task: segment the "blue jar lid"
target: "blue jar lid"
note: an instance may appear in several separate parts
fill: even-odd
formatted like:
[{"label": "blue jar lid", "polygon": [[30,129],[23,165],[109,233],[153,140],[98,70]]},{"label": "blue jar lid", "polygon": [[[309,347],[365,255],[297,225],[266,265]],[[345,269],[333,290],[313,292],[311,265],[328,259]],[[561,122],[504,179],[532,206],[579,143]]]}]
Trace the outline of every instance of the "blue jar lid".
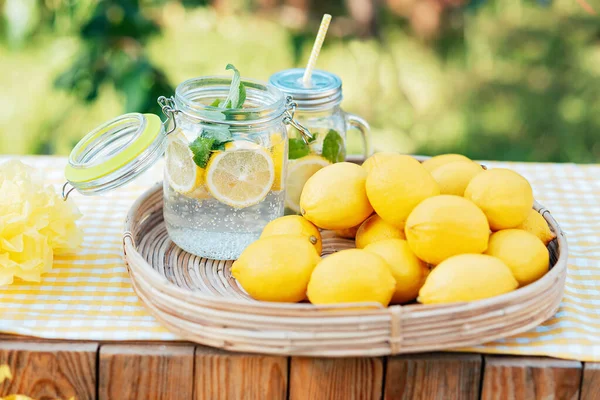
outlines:
[{"label": "blue jar lid", "polygon": [[310,86],[305,86],[302,80],[304,72],[304,68],[294,68],[277,72],[270,77],[269,83],[288,95],[291,95],[298,106],[298,110],[316,110],[333,107],[339,104],[342,99],[342,81],[337,75],[323,70],[314,70],[311,79]]}]

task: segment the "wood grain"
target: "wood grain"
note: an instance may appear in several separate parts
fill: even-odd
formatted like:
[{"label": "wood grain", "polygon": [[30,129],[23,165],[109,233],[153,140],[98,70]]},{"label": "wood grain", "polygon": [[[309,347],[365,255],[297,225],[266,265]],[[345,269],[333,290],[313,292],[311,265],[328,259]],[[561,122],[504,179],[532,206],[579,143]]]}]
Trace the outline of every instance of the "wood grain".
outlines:
[{"label": "wood grain", "polygon": [[232,353],[206,347],[198,346],[196,350],[195,379],[194,400],[218,400],[257,399],[282,400],[286,399],[288,380],[288,357],[253,354]]},{"label": "wood grain", "polygon": [[99,385],[98,392],[100,400],[191,400],[193,392],[194,346],[188,345],[102,345],[100,349],[99,376]]},{"label": "wood grain", "polygon": [[582,374],[582,366],[581,362],[537,357],[486,356],[482,395],[482,400],[529,399],[550,400],[578,400],[579,392]]},{"label": "wood grain", "polygon": [[478,399],[482,364],[482,356],[473,354],[456,354],[435,353],[431,354],[420,354],[392,357],[388,358],[384,395],[384,399],[394,400],[399,399],[413,400],[448,399],[459,400]]},{"label": "wood grain", "polygon": [[296,357],[292,357],[290,365],[290,387],[289,396],[290,400],[296,400],[307,399],[311,400],[326,399],[354,400],[363,399],[380,399],[381,395],[383,379],[383,358],[353,358],[335,359]]},{"label": "wood grain", "polygon": [[584,367],[580,400],[600,400],[600,363],[585,363]]},{"label": "wood grain", "polygon": [[98,344],[92,343],[45,343],[10,341],[0,341],[0,365],[7,365],[10,369],[13,378],[0,383],[0,397],[12,394],[21,394],[39,400],[71,399],[84,400],[96,398],[96,359]]}]

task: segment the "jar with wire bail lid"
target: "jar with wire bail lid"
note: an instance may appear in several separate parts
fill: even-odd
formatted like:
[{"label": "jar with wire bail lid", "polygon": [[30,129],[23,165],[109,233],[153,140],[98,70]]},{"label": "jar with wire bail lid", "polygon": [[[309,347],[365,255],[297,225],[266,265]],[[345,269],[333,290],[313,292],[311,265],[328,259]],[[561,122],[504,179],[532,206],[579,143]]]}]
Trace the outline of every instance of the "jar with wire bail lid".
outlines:
[{"label": "jar with wire bail lid", "polygon": [[355,128],[361,133],[365,158],[371,154],[369,134],[370,130],[368,123],[363,119],[353,114],[345,112],[340,106],[342,99],[342,81],[336,74],[316,69],[312,73],[310,85],[303,84],[304,68],[296,68],[279,71],[271,76],[269,82],[287,95],[292,96],[297,106],[295,116],[298,121],[309,130],[312,136],[308,143],[304,139],[303,134],[292,126],[288,127],[289,155],[290,162],[286,179],[286,187],[285,214],[300,214],[299,198],[305,183],[314,173],[328,164],[340,162],[346,159],[346,142],[348,130]]},{"label": "jar with wire bail lid", "polygon": [[85,195],[97,194],[119,187],[132,180],[160,159],[164,152],[164,219],[170,239],[182,249],[199,256],[221,260],[236,259],[249,244],[258,239],[265,225],[272,220],[283,215],[288,147],[286,124],[294,125],[302,134],[307,143],[311,140],[310,133],[293,119],[295,105],[290,97],[271,85],[248,79],[240,79],[246,90],[238,108],[220,108],[219,103],[228,100],[232,78],[209,76],[187,80],[178,86],[173,97],[159,97],[159,103],[168,119],[163,123],[157,115],[132,113],[118,117],[97,128],[84,137],[71,152],[65,174],[68,181],[63,189],[65,198],[73,189]]}]

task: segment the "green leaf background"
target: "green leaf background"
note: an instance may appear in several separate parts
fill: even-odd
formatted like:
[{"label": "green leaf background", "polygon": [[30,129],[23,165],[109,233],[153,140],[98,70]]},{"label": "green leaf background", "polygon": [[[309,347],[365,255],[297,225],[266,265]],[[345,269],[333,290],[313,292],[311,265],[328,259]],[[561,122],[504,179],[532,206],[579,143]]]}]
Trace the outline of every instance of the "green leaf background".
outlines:
[{"label": "green leaf background", "polygon": [[[276,70],[305,65],[322,12],[330,12],[335,16],[317,67],[337,73],[344,82],[344,108],[369,120],[375,149],[424,154],[459,152],[478,159],[596,163],[600,158],[600,86],[595,84],[600,76],[599,26],[597,17],[586,14],[576,2],[563,0],[541,3],[530,1],[479,1],[476,7],[450,7],[442,14],[439,31],[432,37],[421,38],[394,0],[379,2],[372,30],[360,31],[344,1],[312,2],[304,24],[289,20],[260,2],[169,0],[43,1],[29,2],[18,20],[6,11],[5,0],[0,0],[0,103],[0,152],[12,154],[66,154],[85,133],[104,121],[122,113],[134,111],[161,113],[155,101],[159,95],[171,95],[177,83],[194,76],[220,74],[228,63],[235,65],[244,76],[266,81]],[[348,137],[349,153],[361,153],[360,136],[352,131]]]}]

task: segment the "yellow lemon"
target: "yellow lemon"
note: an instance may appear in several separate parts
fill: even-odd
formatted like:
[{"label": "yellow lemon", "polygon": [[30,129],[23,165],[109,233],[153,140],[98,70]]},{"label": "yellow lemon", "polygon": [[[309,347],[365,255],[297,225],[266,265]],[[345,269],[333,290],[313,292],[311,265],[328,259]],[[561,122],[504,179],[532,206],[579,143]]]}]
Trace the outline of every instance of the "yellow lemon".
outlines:
[{"label": "yellow lemon", "polygon": [[356,302],[377,302],[385,306],[389,304],[395,289],[395,281],[388,264],[380,256],[363,250],[349,249],[332,254],[321,261],[315,268],[308,284],[307,295],[312,304],[326,304]]},{"label": "yellow lemon", "polygon": [[514,228],[524,222],[532,208],[534,199],[532,189],[528,181],[517,173],[511,170],[498,168],[485,171],[475,176],[466,188],[464,196],[475,203],[484,212],[493,231],[504,229]]},{"label": "yellow lemon", "polygon": [[442,155],[435,156],[428,159],[423,162],[423,166],[426,170],[430,172],[434,170],[438,167],[445,164],[457,161],[472,161],[464,155],[456,154],[444,154]]},{"label": "yellow lemon", "polygon": [[528,216],[525,221],[516,227],[514,229],[520,229],[531,233],[537,236],[544,244],[544,245],[548,245],[556,236],[550,229],[548,224],[543,216],[535,210],[531,209]]},{"label": "yellow lemon", "polygon": [[286,142],[280,133],[273,133],[270,138],[271,140],[271,146],[270,150],[274,165],[274,180],[272,188],[273,191],[278,191],[282,190],[284,186],[283,177],[282,173],[285,165],[286,153]]},{"label": "yellow lemon", "polygon": [[415,159],[409,156],[399,155],[395,157],[391,157],[384,163],[375,165],[368,175],[366,183],[366,189],[369,201],[378,215],[387,222],[399,228],[403,229],[408,216],[415,206],[425,199],[440,194],[438,185],[429,172]]},{"label": "yellow lemon", "polygon": [[546,247],[539,238],[531,233],[517,229],[500,230],[492,234],[489,240],[489,245],[486,254],[499,258],[509,267],[520,286],[524,286],[535,281],[543,276],[549,269],[549,253]]},{"label": "yellow lemon", "polygon": [[335,230],[335,234],[339,237],[349,239],[355,239],[358,230],[361,225],[361,224],[350,228]]},{"label": "yellow lemon", "polygon": [[284,302],[298,302],[305,299],[307,286],[312,272],[320,259],[314,247],[304,236],[296,235],[279,235],[260,239],[249,245],[232,265],[231,273],[251,297],[261,301]]},{"label": "yellow lemon", "polygon": [[518,283],[513,276],[509,267],[498,258],[481,254],[462,254],[447,259],[431,271],[419,293],[418,301],[424,304],[435,304],[471,301],[492,297],[512,291],[518,287]]},{"label": "yellow lemon", "polygon": [[489,234],[489,227],[484,213],[470,201],[458,196],[446,195],[439,195],[425,200],[417,206],[409,216],[406,224],[405,233],[409,244],[414,253],[421,259],[431,264],[437,265],[449,257],[459,254],[470,253],[482,253],[487,249]]},{"label": "yellow lemon", "polygon": [[455,161],[440,166],[431,171],[431,174],[438,184],[439,185],[441,194],[448,194],[452,195],[463,196],[466,188],[470,181],[478,174],[484,171],[480,164],[470,161]]},{"label": "yellow lemon", "polygon": [[363,222],[373,211],[366,194],[365,187],[365,182],[367,174],[364,169],[355,164],[347,162],[341,162],[324,167],[311,176],[305,184],[300,197],[301,214],[320,228],[334,230],[351,228]]},{"label": "yellow lemon", "polygon": [[403,230],[392,225],[384,221],[382,218],[375,214],[370,217],[361,224],[356,235],[356,247],[360,249],[364,248],[369,244],[377,242],[381,240],[397,238],[398,239],[406,239],[405,235]]},{"label": "yellow lemon", "polygon": [[318,254],[320,255],[322,251],[322,240],[319,230],[310,222],[301,216],[293,215],[281,217],[268,223],[263,230],[260,238],[263,238],[276,235],[284,235],[289,234],[305,236],[315,248]]},{"label": "yellow lemon", "polygon": [[389,152],[379,152],[374,154],[369,157],[363,162],[362,167],[369,173],[375,166],[386,162],[386,160],[399,156],[399,153]]},{"label": "yellow lemon", "polygon": [[300,213],[300,197],[305,184],[311,176],[321,169],[331,164],[329,161],[322,157],[314,155],[310,155],[294,160],[289,160],[288,169],[286,180],[286,191],[285,206],[296,213]]},{"label": "yellow lemon", "polygon": [[397,239],[389,239],[370,244],[363,249],[381,256],[390,266],[392,274],[396,282],[395,290],[391,302],[394,303],[407,303],[417,298],[420,289],[424,283],[429,271],[425,263],[418,259],[411,250],[408,244],[405,240]]}]

